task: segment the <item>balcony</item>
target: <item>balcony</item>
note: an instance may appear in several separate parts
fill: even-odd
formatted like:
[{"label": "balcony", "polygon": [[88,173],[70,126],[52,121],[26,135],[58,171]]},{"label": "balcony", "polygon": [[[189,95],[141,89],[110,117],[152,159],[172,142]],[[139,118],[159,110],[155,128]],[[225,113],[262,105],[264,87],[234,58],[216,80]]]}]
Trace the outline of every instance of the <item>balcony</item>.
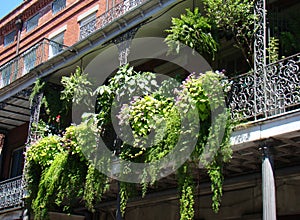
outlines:
[{"label": "balcony", "polygon": [[80,40],[85,38],[89,35],[97,30],[98,30],[110,23],[119,18],[129,11],[135,8],[143,3],[147,1],[148,0],[127,0],[123,1],[118,0],[117,2],[116,0],[116,5],[98,17],[84,25],[80,27],[80,36],[79,38]]},{"label": "balcony", "polygon": [[[263,73],[255,73],[251,72],[231,79],[232,87],[229,97],[229,104],[232,113],[232,117],[241,121],[254,122],[278,116],[299,110],[300,104],[300,53],[270,64],[265,67]],[[21,176],[0,183],[0,212],[5,210],[17,208],[23,205],[22,199],[24,192]]]},{"label": "balcony", "polygon": [[300,108],[300,53],[294,55],[270,64],[265,67],[262,73],[255,73],[251,72],[232,79],[232,89],[229,98],[229,105],[232,111],[232,117],[241,121],[253,121],[261,120],[295,111]]},{"label": "balcony", "polygon": [[56,55],[66,48],[66,46],[50,40],[45,38],[39,42],[20,54],[15,57],[4,64],[0,66],[0,89],[10,84],[19,78],[25,75],[30,72],[30,71],[50,58]]},{"label": "balcony", "polygon": [[23,206],[23,202],[22,200],[24,193],[24,189],[23,185],[22,176],[21,176],[14,178],[6,180],[7,181],[0,182],[0,213],[5,209],[14,209],[19,208]]}]

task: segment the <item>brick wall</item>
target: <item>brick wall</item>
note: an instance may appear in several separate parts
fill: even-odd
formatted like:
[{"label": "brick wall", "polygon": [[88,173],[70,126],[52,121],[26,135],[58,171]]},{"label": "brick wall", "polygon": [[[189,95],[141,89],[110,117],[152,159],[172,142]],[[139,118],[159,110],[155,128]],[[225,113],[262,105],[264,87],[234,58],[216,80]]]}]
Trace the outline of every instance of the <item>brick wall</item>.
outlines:
[{"label": "brick wall", "polygon": [[[52,1],[46,0],[41,1],[28,1],[32,3],[25,2],[16,9],[1,20],[0,21],[0,66],[15,56],[16,52],[17,43],[16,39],[11,45],[4,47],[4,36],[16,28],[14,24],[15,20],[20,16],[23,21],[23,26],[20,39],[20,53],[21,53],[32,46],[43,38],[47,38],[58,29],[67,25],[67,28],[64,35],[64,45],[70,46],[77,42],[79,38],[79,24],[77,20],[78,16],[89,10],[97,5],[99,6],[97,13],[97,17],[106,11],[106,0],[66,0],[66,7],[62,10],[54,15],[52,12]],[[39,12],[41,16],[39,19],[38,26],[27,33],[26,26],[26,20]]]}]

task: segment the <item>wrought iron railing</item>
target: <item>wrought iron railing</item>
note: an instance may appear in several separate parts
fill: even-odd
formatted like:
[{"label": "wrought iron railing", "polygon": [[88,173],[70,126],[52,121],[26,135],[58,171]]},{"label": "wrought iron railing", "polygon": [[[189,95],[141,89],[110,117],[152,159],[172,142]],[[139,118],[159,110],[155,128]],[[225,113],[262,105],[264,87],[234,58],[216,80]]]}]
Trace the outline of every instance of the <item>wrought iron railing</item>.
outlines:
[{"label": "wrought iron railing", "polygon": [[56,55],[63,50],[66,46],[50,40],[45,38],[25,51],[16,56],[4,64],[0,66],[0,89],[8,85],[17,79],[21,77],[30,72],[34,68],[42,63],[46,61],[50,58]]},{"label": "wrought iron railing", "polygon": [[15,208],[22,207],[23,203],[24,188],[23,183],[22,176],[20,176],[1,182],[0,183],[0,211],[4,209]]},{"label": "wrought iron railing", "polygon": [[85,38],[92,33],[97,30],[100,29],[126,13],[144,2],[148,1],[146,0],[117,0],[119,1],[115,1],[115,6],[98,17],[86,24],[80,27],[80,40]]},{"label": "wrought iron railing", "polygon": [[264,69],[262,73],[256,73],[251,72],[232,79],[232,87],[229,98],[229,102],[232,112],[232,116],[234,119],[245,120],[256,120],[270,117],[295,110],[300,107],[300,53],[299,53],[292,56],[267,65]]}]

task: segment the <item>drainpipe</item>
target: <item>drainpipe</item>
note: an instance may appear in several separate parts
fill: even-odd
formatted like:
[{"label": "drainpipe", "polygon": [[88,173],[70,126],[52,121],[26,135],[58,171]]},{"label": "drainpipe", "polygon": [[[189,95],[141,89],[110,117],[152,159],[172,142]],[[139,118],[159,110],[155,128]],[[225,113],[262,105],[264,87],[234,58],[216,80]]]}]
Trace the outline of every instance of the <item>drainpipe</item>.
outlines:
[{"label": "drainpipe", "polygon": [[20,54],[19,53],[19,48],[21,33],[23,25],[23,23],[21,19],[19,18],[18,18],[15,23],[17,30],[17,42],[16,51],[16,55]]}]

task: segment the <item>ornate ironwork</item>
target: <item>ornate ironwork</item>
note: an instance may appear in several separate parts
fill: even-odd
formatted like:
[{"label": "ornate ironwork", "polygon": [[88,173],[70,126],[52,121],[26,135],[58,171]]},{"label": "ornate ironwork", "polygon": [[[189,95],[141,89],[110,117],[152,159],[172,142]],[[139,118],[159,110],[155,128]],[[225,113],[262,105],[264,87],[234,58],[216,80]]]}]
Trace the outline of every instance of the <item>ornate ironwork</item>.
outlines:
[{"label": "ornate ironwork", "polygon": [[113,43],[117,45],[119,54],[119,58],[120,66],[125,64],[128,63],[127,59],[130,52],[131,42],[134,37],[134,36],[140,27],[141,26],[138,26],[130,30],[119,36],[113,40]]},{"label": "ornate ironwork", "polygon": [[265,89],[266,103],[266,116],[271,116],[293,110],[298,107],[299,107],[300,101],[300,53],[295,55],[279,61],[275,63],[267,65],[265,69],[266,75],[266,85]]},{"label": "ornate ironwork", "polygon": [[52,47],[59,47],[63,49],[67,47],[65,46],[45,38],[25,51],[21,53],[17,56],[0,66],[0,89],[8,85],[17,79],[28,73],[37,66],[48,60],[51,56],[50,52]]},{"label": "ornate ironwork", "polygon": [[[265,76],[258,77],[251,72],[232,79],[232,86],[229,105],[230,105],[232,112],[232,117],[241,120],[256,120],[261,118],[265,118],[291,111],[299,108],[300,104],[300,53],[293,56],[289,57],[268,65],[264,67]],[[263,79],[266,83],[261,83]]]},{"label": "ornate ironwork", "polygon": [[11,208],[22,207],[23,205],[23,200],[24,190],[22,178],[21,176],[15,178],[4,181],[0,183],[0,210]]},{"label": "ornate ironwork", "polygon": [[255,31],[256,30],[255,34],[254,51],[254,72],[260,75],[264,73],[264,68],[266,65],[266,11],[265,0],[256,0],[255,3],[254,8],[254,12],[256,19],[254,26]]},{"label": "ornate ironwork", "polygon": [[146,0],[127,0],[123,1],[120,1],[120,3],[118,3],[113,7],[95,19],[84,25],[80,27],[80,39],[83,39],[95,31],[102,28],[108,24],[119,18],[128,12],[144,2],[146,2]]},{"label": "ornate ironwork", "polygon": [[266,9],[265,0],[256,0],[254,7],[254,13],[256,18],[254,26],[255,31],[254,52],[254,83],[256,88],[254,91],[254,98],[256,103],[255,107],[256,115],[260,115],[265,107],[262,99],[265,99],[262,87],[265,87],[265,79],[264,74],[265,76],[266,56]]},{"label": "ornate ironwork", "polygon": [[27,152],[27,149],[30,145],[31,142],[37,140],[38,138],[35,130],[33,130],[33,125],[38,123],[39,122],[40,110],[42,102],[43,96],[43,92],[36,94],[30,106],[31,110],[29,125],[27,140],[26,149]]}]

